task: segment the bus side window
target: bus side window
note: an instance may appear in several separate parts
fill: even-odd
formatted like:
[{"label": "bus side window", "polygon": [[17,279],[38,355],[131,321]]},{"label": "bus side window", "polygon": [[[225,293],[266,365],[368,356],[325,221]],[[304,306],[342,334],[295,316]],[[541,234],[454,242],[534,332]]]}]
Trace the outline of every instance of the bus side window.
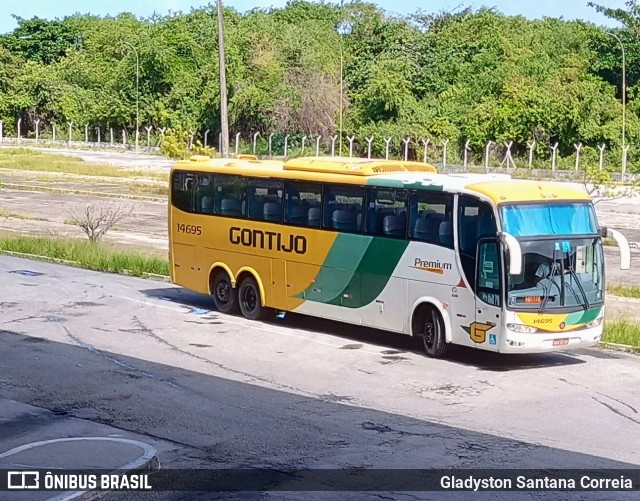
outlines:
[{"label": "bus side window", "polygon": [[440,193],[424,192],[417,192],[411,196],[410,211],[409,234],[412,239],[434,244],[453,249],[453,227],[452,223],[453,203],[453,199],[452,195]]},{"label": "bus side window", "polygon": [[246,217],[247,211],[247,203],[246,199],[247,189],[247,183],[246,179],[238,176],[220,175],[215,175],[214,180],[215,191],[214,200],[214,214],[235,217]]},{"label": "bus side window", "polygon": [[172,205],[181,210],[187,212],[194,212],[193,204],[195,181],[194,182],[195,174],[190,172],[178,171],[174,171],[172,183]]},{"label": "bus side window", "polygon": [[407,218],[407,194],[406,190],[389,188],[375,188],[367,190],[367,209],[365,215],[365,233],[396,238],[406,238]]},{"label": "bus side window", "polygon": [[285,223],[299,226],[320,227],[320,222],[322,190],[320,185],[309,183],[287,182],[285,186]]},{"label": "bus side window", "polygon": [[360,233],[362,229],[363,213],[364,190],[362,187],[348,186],[325,186],[323,198],[323,224],[324,228],[331,229],[343,232],[356,233]]},{"label": "bus side window", "polygon": [[477,262],[478,242],[481,238],[495,237],[497,233],[497,228],[492,206],[478,199],[467,195],[460,195],[458,206],[458,242],[461,261],[465,275],[475,292],[475,263]]},{"label": "bus side window", "polygon": [[501,294],[500,265],[498,251],[498,243],[494,240],[485,239],[479,243],[479,256],[476,275],[476,291],[480,299],[486,303],[495,306],[501,306]]},{"label": "bus side window", "polygon": [[195,202],[195,212],[202,214],[213,214],[213,207],[214,189],[212,176],[209,174],[197,174],[196,177]]},{"label": "bus side window", "polygon": [[281,181],[266,179],[253,179],[249,181],[249,197],[248,204],[249,208],[248,213],[249,218],[255,220],[282,223],[282,206],[283,182]]}]

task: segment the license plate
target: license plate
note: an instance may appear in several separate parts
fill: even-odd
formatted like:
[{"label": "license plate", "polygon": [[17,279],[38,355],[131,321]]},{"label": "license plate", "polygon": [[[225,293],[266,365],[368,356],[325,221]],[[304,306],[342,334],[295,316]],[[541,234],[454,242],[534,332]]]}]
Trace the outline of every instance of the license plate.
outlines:
[{"label": "license plate", "polygon": [[565,338],[561,339],[557,339],[553,340],[553,346],[564,346],[569,344],[569,340],[568,338]]}]

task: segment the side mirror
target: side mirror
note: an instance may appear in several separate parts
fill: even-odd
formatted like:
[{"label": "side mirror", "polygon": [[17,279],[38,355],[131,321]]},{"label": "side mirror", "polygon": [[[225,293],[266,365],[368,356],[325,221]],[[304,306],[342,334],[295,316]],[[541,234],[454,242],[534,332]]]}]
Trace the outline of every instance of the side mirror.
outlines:
[{"label": "side mirror", "polygon": [[625,270],[630,268],[630,247],[628,242],[626,238],[623,234],[617,231],[607,227],[603,227],[601,230],[601,234],[603,237],[612,238],[617,244],[619,248],[620,256],[620,269]]},{"label": "side mirror", "polygon": [[509,255],[509,267],[508,271],[509,275],[520,275],[522,272],[522,252],[520,244],[516,238],[508,233],[502,232],[500,235],[501,241],[508,251]]}]

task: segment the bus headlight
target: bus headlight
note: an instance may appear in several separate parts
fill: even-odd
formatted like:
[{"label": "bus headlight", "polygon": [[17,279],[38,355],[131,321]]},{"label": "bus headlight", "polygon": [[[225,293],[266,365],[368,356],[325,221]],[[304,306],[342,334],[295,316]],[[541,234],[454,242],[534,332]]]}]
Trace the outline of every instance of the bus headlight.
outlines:
[{"label": "bus headlight", "polygon": [[589,328],[593,328],[597,327],[601,325],[603,321],[603,317],[600,317],[586,324],[586,327]]},{"label": "bus headlight", "polygon": [[521,324],[511,323],[509,323],[505,326],[510,330],[515,332],[524,333],[534,333],[538,331],[538,329],[537,328]]}]

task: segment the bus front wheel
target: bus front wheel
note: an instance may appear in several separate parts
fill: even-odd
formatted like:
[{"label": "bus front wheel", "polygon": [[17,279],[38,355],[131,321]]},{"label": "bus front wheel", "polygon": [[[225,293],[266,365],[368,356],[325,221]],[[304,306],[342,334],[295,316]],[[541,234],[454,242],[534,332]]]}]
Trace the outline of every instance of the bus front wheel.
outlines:
[{"label": "bus front wheel", "polygon": [[241,283],[238,292],[240,311],[245,318],[252,320],[259,320],[265,318],[269,310],[262,305],[259,287],[253,277],[247,276]]},{"label": "bus front wheel", "polygon": [[237,289],[233,288],[229,275],[224,270],[219,270],[214,275],[212,283],[212,292],[214,303],[218,311],[227,314],[237,313],[238,309],[238,293]]},{"label": "bus front wheel", "polygon": [[438,310],[433,306],[422,306],[414,319],[414,333],[418,335],[421,339],[424,350],[429,357],[437,358],[442,357],[446,354],[448,346],[446,342],[444,320]]}]

